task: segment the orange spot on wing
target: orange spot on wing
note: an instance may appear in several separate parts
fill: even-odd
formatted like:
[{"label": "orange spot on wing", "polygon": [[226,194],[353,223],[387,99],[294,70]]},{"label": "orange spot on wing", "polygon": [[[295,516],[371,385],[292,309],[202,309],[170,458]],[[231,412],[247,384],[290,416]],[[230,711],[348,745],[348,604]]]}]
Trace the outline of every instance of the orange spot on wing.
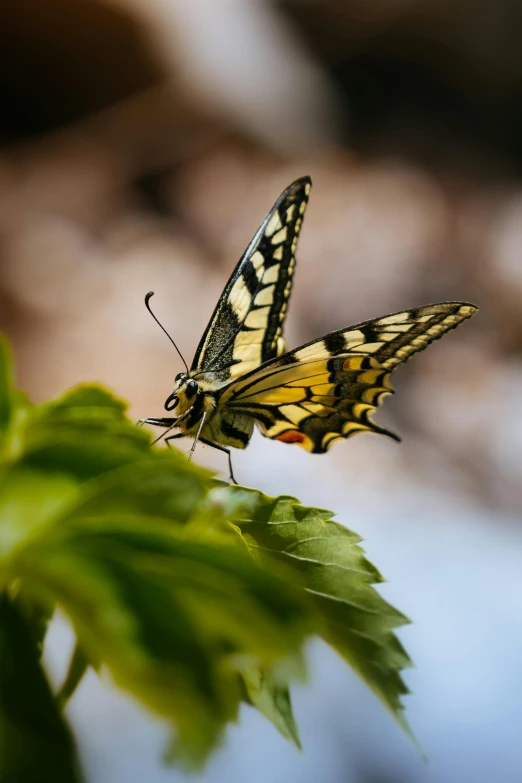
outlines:
[{"label": "orange spot on wing", "polygon": [[275,440],[281,441],[287,443],[303,443],[306,439],[306,435],[296,430],[289,430],[278,435]]}]

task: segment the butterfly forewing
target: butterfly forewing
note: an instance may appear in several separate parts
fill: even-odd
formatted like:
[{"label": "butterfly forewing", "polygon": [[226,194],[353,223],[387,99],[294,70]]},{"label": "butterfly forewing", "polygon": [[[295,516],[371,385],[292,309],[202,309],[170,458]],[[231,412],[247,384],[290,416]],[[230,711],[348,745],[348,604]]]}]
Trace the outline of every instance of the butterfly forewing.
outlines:
[{"label": "butterfly forewing", "polygon": [[208,378],[222,383],[250,372],[265,362],[284,353],[286,347],[282,332],[292,285],[296,246],[311,186],[310,177],[298,179],[284,191],[259,228],[228,282],[197,350],[191,372],[204,372]]},{"label": "butterfly forewing", "polygon": [[337,331],[271,361],[228,385],[220,396],[220,404],[255,419],[266,437],[297,444],[316,454],[325,452],[336,439],[349,437],[357,432],[370,430],[397,437],[373,422],[370,416],[386,395],[394,391],[388,379],[394,368],[473,314],[477,307],[464,303],[440,303],[397,313]]}]

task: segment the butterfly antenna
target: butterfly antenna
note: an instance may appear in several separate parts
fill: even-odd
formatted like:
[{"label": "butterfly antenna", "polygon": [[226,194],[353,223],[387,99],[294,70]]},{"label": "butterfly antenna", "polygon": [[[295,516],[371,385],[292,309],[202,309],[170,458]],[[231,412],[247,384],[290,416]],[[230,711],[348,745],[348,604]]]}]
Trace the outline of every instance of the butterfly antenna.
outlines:
[{"label": "butterfly antenna", "polygon": [[185,360],[180,351],[178,347],[172,338],[166,330],[152,311],[150,306],[149,301],[154,294],[154,292],[153,291],[146,293],[145,300],[145,305],[150,314],[166,335],[170,341],[173,345],[181,359],[185,367],[187,374],[189,374],[189,369]]}]

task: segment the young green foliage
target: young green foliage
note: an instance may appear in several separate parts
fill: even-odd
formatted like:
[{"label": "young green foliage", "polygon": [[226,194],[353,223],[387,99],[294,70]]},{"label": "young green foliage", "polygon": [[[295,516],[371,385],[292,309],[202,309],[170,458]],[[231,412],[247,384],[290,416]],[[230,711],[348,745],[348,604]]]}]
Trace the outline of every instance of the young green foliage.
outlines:
[{"label": "young green foliage", "polygon": [[[290,702],[289,681],[303,673],[302,653],[304,640],[315,633],[324,636],[363,677],[398,718],[402,718],[400,670],[410,662],[392,631],[406,620],[370,587],[380,575],[364,558],[356,536],[330,520],[330,513],[300,506],[293,498],[268,498],[259,492],[219,484],[175,450],[150,448],[150,436],[127,419],[123,402],[98,386],[80,386],[48,404],[32,406],[13,388],[6,344],[0,345],[0,671],[11,673],[0,677],[0,747],[7,747],[0,771],[21,783],[38,780],[27,759],[42,759],[51,779],[78,780],[71,740],[60,713],[88,665],[110,674],[112,680],[173,727],[172,757],[191,767],[202,763],[218,742],[228,722],[236,720],[242,699],[266,714],[283,735],[299,746],[298,732]],[[56,606],[67,616],[76,638],[76,652],[55,702],[38,661],[48,621]],[[43,755],[44,723],[57,750],[56,775]],[[16,709],[35,715],[33,731],[12,719]]]},{"label": "young green foliage", "polygon": [[[254,513],[236,522],[248,546],[263,562],[275,560],[292,568],[302,580],[306,591],[312,599],[317,633],[339,652],[377,695],[405,729],[410,732],[404,713],[401,697],[408,692],[400,674],[401,670],[411,666],[411,661],[394,633],[394,629],[409,622],[406,617],[385,601],[371,585],[384,581],[379,572],[364,556],[358,535],[332,520],[333,512],[303,506],[292,496],[272,498],[253,490],[258,499]],[[230,486],[230,494],[239,491]]]},{"label": "young green foliage", "polygon": [[280,683],[271,670],[263,671],[259,669],[251,669],[243,673],[243,677],[246,694],[246,701],[264,714],[267,719],[271,721],[281,734],[299,749],[302,748],[296,721],[293,712],[288,679]]},{"label": "young green foliage", "polygon": [[20,614],[4,594],[0,599],[0,779],[4,783],[45,783],[51,779],[63,783],[74,783],[79,780],[76,758],[70,733],[58,709],[38,659],[37,647],[30,631]]}]

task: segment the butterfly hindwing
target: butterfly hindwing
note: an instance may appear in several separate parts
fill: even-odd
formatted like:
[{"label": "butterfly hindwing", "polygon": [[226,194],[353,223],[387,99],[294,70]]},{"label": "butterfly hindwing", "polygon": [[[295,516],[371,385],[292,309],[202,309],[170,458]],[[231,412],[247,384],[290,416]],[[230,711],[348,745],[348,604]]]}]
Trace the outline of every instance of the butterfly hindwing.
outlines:
[{"label": "butterfly hindwing", "polygon": [[397,313],[334,332],[271,361],[229,384],[220,395],[219,404],[239,414],[254,417],[265,436],[288,443],[297,443],[313,453],[324,453],[336,439],[349,437],[359,431],[373,431],[397,437],[372,421],[371,415],[387,394],[394,391],[388,379],[394,368],[473,314],[477,307],[464,303],[440,303]]},{"label": "butterfly hindwing", "polygon": [[217,382],[223,382],[245,374],[267,361],[284,353],[286,346],[282,334],[290,294],[295,263],[295,250],[311,186],[310,177],[304,177],[297,180],[284,191],[261,225],[230,278],[196,352],[191,371],[208,372]]},{"label": "butterfly hindwing", "polygon": [[227,407],[256,420],[265,436],[288,443],[297,443],[309,451],[320,454],[326,451],[335,438],[348,437],[358,431],[371,430],[394,436],[371,421],[371,414],[384,397],[393,391],[389,381],[390,372],[383,369],[372,357],[352,354],[281,366],[255,380],[254,375],[250,386],[228,403]]}]

